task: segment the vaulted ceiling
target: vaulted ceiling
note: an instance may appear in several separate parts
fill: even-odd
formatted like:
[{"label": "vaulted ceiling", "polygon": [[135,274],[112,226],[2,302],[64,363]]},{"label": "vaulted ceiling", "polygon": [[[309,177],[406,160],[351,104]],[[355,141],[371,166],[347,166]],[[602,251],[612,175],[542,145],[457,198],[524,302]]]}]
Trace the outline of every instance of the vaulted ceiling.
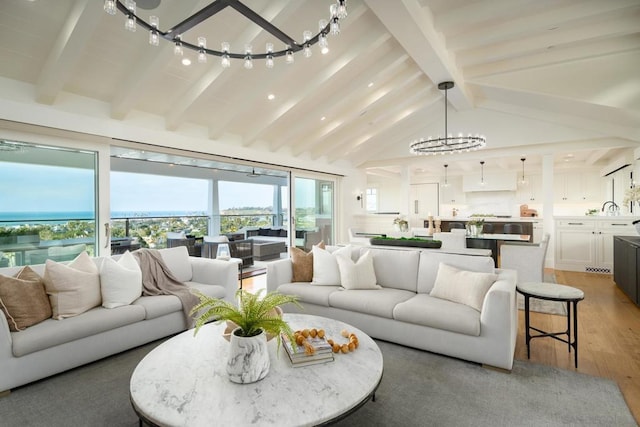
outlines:
[{"label": "vaulted ceiling", "polygon": [[[233,61],[230,69],[223,69],[217,56],[200,65],[191,51],[192,64],[186,67],[174,56],[172,43],[162,41],[158,47],[148,45],[148,33],[141,28],[135,33],[124,30],[124,16],[105,14],[102,0],[1,0],[0,15],[0,119],[21,120],[5,101],[31,103],[84,117],[108,119],[112,125],[95,132],[106,136],[118,126],[149,122],[167,132],[201,135],[200,145],[214,144],[251,150],[258,161],[262,152],[330,165],[349,165],[383,173],[395,173],[402,167],[427,170],[440,168],[443,158],[410,156],[408,142],[444,132],[444,97],[436,84],[449,79],[457,84],[449,93],[448,122],[450,132],[481,133],[487,137],[487,149],[446,159],[461,170],[470,169],[480,157],[504,168],[517,168],[523,155],[536,162],[546,153],[555,153],[560,162],[568,155],[586,165],[602,165],[630,147],[640,146],[640,0],[347,0],[349,14],[339,36],[329,36],[330,52],[323,56],[315,45],[310,59],[297,54],[293,65],[278,57],[272,70],[256,59],[253,70],[244,69],[240,60]],[[250,42],[259,53],[267,42],[281,43],[234,11],[226,9],[182,36],[195,45],[197,36],[206,36],[210,48],[217,49],[224,40],[237,52]],[[305,29],[317,31],[318,19],[328,17],[329,0],[244,0],[246,5],[299,41]],[[164,30],[212,2],[201,0],[162,0],[159,6],[147,11],[149,0],[138,1],[139,16],[157,15]],[[79,113],[77,99],[91,101]]]}]

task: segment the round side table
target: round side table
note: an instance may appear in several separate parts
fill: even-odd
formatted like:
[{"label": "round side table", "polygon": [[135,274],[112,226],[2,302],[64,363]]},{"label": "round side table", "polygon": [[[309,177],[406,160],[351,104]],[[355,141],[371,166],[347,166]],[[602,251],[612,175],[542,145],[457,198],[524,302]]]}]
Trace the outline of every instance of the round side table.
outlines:
[{"label": "round side table", "polygon": [[[578,289],[569,286],[552,283],[528,282],[517,285],[517,291],[524,296],[525,312],[525,325],[527,352],[527,357],[530,358],[530,342],[532,338],[549,337],[568,344],[568,349],[570,353],[572,346],[574,350],[574,361],[576,369],[578,364],[578,344],[577,321],[577,303],[584,299],[584,292]],[[566,303],[567,311],[567,327],[566,331],[556,332],[546,332],[534,327],[530,325],[530,312],[529,299],[531,298],[561,302]],[[571,338],[572,307],[573,305],[573,342]],[[532,335],[531,331],[539,332],[539,335]],[[567,335],[567,339],[559,338],[563,335]]]}]

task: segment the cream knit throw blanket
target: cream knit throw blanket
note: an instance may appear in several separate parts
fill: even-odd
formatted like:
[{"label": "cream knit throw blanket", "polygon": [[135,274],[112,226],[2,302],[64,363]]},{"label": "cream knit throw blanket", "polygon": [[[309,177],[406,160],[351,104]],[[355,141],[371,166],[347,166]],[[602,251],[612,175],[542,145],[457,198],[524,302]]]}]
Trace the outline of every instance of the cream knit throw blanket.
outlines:
[{"label": "cream knit throw blanket", "polygon": [[190,313],[191,310],[199,301],[198,297],[193,294],[186,285],[175,277],[163,260],[159,251],[152,249],[140,249],[131,253],[137,258],[140,265],[142,273],[142,280],[143,290],[142,295],[148,296],[165,295],[175,295],[180,299],[187,326],[190,330],[194,325],[194,320]]}]

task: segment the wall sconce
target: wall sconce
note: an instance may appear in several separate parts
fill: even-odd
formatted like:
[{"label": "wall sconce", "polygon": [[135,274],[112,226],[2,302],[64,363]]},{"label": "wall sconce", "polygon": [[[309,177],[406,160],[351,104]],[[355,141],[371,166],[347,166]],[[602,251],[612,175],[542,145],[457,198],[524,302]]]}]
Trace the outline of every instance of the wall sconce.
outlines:
[{"label": "wall sconce", "polygon": [[360,194],[356,196],[356,200],[360,202],[360,205],[362,209],[364,206],[364,198],[362,193],[360,193]]}]

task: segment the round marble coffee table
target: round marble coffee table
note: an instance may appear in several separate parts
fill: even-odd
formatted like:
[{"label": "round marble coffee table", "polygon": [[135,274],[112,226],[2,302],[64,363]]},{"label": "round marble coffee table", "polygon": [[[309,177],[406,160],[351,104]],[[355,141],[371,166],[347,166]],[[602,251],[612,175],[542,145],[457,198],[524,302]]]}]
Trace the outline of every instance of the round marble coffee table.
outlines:
[{"label": "round marble coffee table", "polygon": [[221,336],[226,326],[211,324],[204,326],[195,338],[191,329],[168,340],[150,352],[136,367],[130,380],[130,396],[133,407],[142,422],[150,425],[169,426],[209,426],[213,425],[246,426],[288,426],[319,425],[335,421],[352,413],[372,398],[382,378],[383,360],[379,347],[368,335],[356,328],[342,322],[317,316],[298,314],[284,314],[292,329],[323,328],[328,336],[342,342],[341,331],[345,329],[356,334],[359,340],[359,349],[347,354],[336,354],[333,362],[302,367],[292,367],[283,348],[276,354],[276,339],[268,343],[271,360],[270,372],[263,380],[250,384],[235,384],[228,379],[226,365],[229,343]]}]

